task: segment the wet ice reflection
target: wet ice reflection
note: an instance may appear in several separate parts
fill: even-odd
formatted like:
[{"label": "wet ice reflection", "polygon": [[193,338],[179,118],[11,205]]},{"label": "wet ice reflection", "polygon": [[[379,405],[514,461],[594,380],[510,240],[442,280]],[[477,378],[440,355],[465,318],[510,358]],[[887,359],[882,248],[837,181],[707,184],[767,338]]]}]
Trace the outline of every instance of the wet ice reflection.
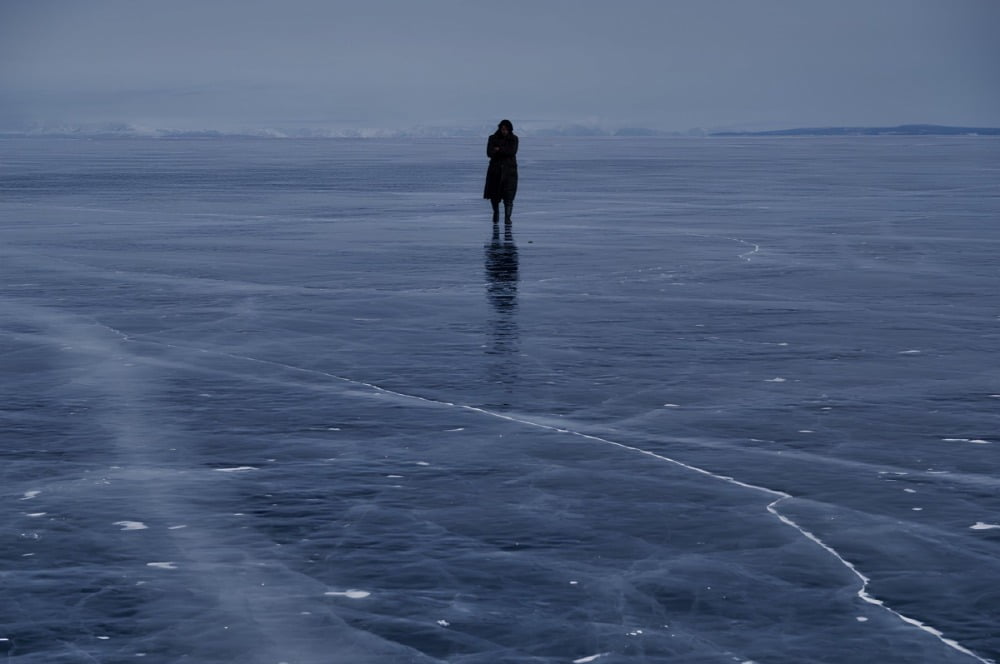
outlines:
[{"label": "wet ice reflection", "polygon": [[[486,347],[487,354],[491,356],[489,365],[490,381],[505,393],[517,388],[519,373],[519,334],[517,318],[518,252],[511,227],[507,227],[502,235],[498,225],[493,225],[492,237],[485,248],[486,293],[492,312],[489,322],[490,339]],[[509,405],[510,399],[502,397],[497,406]]]}]

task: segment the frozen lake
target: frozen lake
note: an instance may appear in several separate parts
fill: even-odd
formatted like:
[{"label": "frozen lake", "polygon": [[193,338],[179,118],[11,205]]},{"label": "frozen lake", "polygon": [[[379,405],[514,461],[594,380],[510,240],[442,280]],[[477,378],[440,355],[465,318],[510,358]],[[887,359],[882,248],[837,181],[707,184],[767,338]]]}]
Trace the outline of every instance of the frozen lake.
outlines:
[{"label": "frozen lake", "polygon": [[493,233],[482,191],[485,137],[481,140],[0,140],[0,583],[0,660],[18,664],[161,662],[272,664],[397,663],[948,664],[1000,662],[1000,141],[986,138],[688,139],[522,139],[513,231]]}]

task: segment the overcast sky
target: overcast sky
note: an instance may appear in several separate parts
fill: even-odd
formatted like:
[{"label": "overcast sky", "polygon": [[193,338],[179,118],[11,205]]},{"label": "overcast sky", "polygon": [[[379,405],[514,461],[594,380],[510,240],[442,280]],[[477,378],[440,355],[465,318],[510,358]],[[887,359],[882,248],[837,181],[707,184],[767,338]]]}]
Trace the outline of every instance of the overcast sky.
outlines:
[{"label": "overcast sky", "polygon": [[589,123],[612,127],[641,126],[667,130],[918,123],[1000,126],[1000,0],[426,0],[0,0],[0,130],[34,124],[120,122],[160,128],[369,127],[400,128],[431,125],[492,125],[507,116],[517,125]]}]

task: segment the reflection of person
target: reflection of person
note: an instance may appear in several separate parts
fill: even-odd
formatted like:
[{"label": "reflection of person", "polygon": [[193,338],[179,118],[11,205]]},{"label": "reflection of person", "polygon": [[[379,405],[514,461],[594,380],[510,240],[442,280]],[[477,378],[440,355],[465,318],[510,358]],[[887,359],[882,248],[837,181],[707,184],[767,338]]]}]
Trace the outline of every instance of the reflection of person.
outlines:
[{"label": "reflection of person", "polygon": [[517,192],[518,176],[516,157],[519,139],[513,132],[512,122],[505,119],[499,123],[497,131],[489,137],[487,145],[487,155],[490,160],[487,172],[483,198],[491,201],[493,212],[492,220],[495,225],[499,220],[499,202],[503,200],[505,224],[511,224],[512,205]]},{"label": "reflection of person", "polygon": [[502,242],[498,226],[494,224],[492,239],[486,246],[485,259],[487,297],[495,313],[492,323],[493,331],[493,347],[486,352],[491,354],[508,355],[516,352],[518,333],[516,319],[518,278],[518,251],[510,228],[508,226]]},{"label": "reflection of person", "polygon": [[518,276],[518,251],[509,228],[501,242],[498,228],[494,227],[493,236],[491,242],[487,247],[486,256],[486,269],[488,280],[487,291],[490,302],[498,313],[507,313],[516,308],[516,303]]}]

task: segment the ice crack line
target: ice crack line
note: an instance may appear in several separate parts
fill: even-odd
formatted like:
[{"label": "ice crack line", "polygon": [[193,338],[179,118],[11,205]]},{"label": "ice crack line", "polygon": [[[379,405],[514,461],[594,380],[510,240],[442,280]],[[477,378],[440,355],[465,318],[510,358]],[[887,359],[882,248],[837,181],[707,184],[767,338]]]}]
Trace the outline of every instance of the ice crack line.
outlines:
[{"label": "ice crack line", "polygon": [[[766,510],[781,522],[797,531],[832,556],[857,577],[861,584],[856,594],[862,601],[885,610],[903,622],[933,636],[945,645],[978,661],[982,664],[996,664],[993,660],[984,658],[952,639],[947,638],[941,631],[921,621],[898,612],[867,591],[871,580],[853,564],[818,536],[778,510],[778,504],[794,497],[786,492],[741,481],[730,476],[719,474],[645,449],[575,430],[542,423],[471,405],[450,402],[392,390],[370,383],[315,369],[309,369],[279,362],[214,350],[181,346],[154,340],[157,345],[188,351],[208,353],[254,363],[277,367],[295,372],[321,376],[353,385],[367,388],[378,394],[383,394],[401,399],[460,409],[494,418],[549,431],[570,435],[644,455],[729,484],[774,497],[773,501],[767,505]],[[125,333],[105,325],[101,325],[128,342],[138,341]]]},{"label": "ice crack line", "polygon": [[752,250],[739,255],[739,259],[740,258],[748,262],[752,261],[750,257],[760,251],[760,245],[736,238],[729,238],[735,241],[745,245],[752,246]]},{"label": "ice crack line", "polygon": [[[751,250],[738,255],[738,258],[750,263],[752,256],[760,252],[760,245],[743,239],[730,237],[724,239],[741,244],[752,247]],[[712,239],[717,239],[717,236],[707,235],[695,233],[687,233],[688,236]]]}]

